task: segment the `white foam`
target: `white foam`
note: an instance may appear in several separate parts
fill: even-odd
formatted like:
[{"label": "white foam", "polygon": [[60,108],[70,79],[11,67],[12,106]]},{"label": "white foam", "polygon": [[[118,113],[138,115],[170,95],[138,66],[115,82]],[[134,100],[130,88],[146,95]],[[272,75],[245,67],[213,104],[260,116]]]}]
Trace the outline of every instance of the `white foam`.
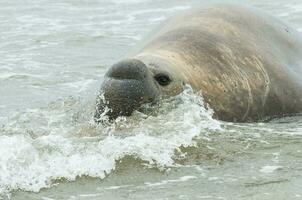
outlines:
[{"label": "white foam", "polygon": [[119,186],[112,186],[104,188],[106,190],[116,190],[122,188],[130,187],[134,185],[121,185]]},{"label": "white foam", "polygon": [[21,75],[13,72],[2,72],[0,75],[0,79],[8,79],[14,76],[19,75]]},{"label": "white foam", "polygon": [[275,172],[275,171],[284,168],[281,166],[272,166],[266,165],[268,166],[263,166],[259,171],[262,173],[266,173],[267,174]]},{"label": "white foam", "polygon": [[190,180],[198,178],[194,176],[184,176],[182,177],[178,178],[180,179],[169,180],[165,180],[160,182],[152,183],[146,182],[145,185],[149,187],[153,187],[160,186],[172,183],[183,182],[189,181]]},{"label": "white foam", "polygon": [[78,195],[81,197],[96,197],[101,196],[104,194],[96,193],[94,194],[84,194]]},{"label": "white foam", "polygon": [[[181,102],[174,108],[156,116],[145,117],[141,118],[139,112],[129,119],[121,118],[114,124],[109,126],[97,125],[86,120],[91,118],[91,113],[87,107],[81,108],[81,104],[76,99],[68,98],[62,102],[56,102],[44,109],[29,109],[23,113],[18,113],[10,118],[10,122],[3,128],[4,135],[0,136],[1,155],[0,160],[0,193],[15,189],[19,189],[36,192],[43,188],[52,186],[52,180],[63,178],[74,181],[76,177],[85,175],[102,178],[115,169],[117,160],[130,155],[145,161],[151,165],[155,165],[161,168],[175,166],[173,158],[175,151],[180,151],[179,146],[195,146],[194,138],[203,132],[220,128],[220,123],[212,118],[213,111],[205,109],[202,98],[193,94],[189,88],[175,99]],[[186,181],[195,177],[181,177],[178,181]],[[83,121],[76,124],[73,120],[80,121],[84,115]],[[163,107],[171,105],[168,101]]]},{"label": "white foam", "polygon": [[148,20],[151,22],[156,22],[157,23],[166,19],[167,18],[163,16],[159,16],[161,17],[151,18]]},{"label": "white foam", "polygon": [[55,199],[47,197],[41,197],[42,200],[55,200]]},{"label": "white foam", "polygon": [[283,13],[278,14],[278,16],[283,17],[287,17],[291,14],[287,12],[283,12]]}]

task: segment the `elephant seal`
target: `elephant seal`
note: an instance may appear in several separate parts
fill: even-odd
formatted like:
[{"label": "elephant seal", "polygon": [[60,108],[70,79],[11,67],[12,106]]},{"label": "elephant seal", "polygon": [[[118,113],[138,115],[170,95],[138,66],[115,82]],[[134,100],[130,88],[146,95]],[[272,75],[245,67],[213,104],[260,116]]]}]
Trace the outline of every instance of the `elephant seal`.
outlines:
[{"label": "elephant seal", "polygon": [[201,93],[205,101],[214,111],[214,117],[220,120],[236,122],[249,122],[258,121],[269,117],[280,116],[302,112],[302,42],[299,33],[282,22],[255,8],[228,4],[218,4],[189,11],[171,18],[164,23],[141,48],[125,59],[113,65],[106,74],[101,90],[105,101],[98,101],[95,119],[99,118],[105,107],[109,108],[107,114],[111,119],[121,115],[127,116],[144,104],[150,102],[155,102],[164,97],[176,95],[182,92],[184,84],[189,84],[195,92]]}]

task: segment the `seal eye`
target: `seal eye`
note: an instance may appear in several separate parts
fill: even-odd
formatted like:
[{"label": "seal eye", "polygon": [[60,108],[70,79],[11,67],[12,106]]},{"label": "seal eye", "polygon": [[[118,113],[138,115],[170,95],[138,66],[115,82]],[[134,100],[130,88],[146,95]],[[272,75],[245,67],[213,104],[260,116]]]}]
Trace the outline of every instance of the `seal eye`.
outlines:
[{"label": "seal eye", "polygon": [[162,86],[168,86],[166,85],[170,84],[171,80],[170,77],[164,74],[158,74],[154,77],[157,82]]}]

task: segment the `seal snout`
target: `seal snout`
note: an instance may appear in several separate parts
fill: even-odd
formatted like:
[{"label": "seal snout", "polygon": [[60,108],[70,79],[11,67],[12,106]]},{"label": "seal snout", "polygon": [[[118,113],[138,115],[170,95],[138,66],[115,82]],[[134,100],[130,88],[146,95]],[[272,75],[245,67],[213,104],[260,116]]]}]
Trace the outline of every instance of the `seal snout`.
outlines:
[{"label": "seal snout", "polygon": [[142,80],[146,78],[148,74],[148,69],[145,64],[141,61],[136,59],[126,59],[115,64],[110,68],[106,75],[109,77],[117,79],[127,79]]},{"label": "seal snout", "polygon": [[105,79],[101,87],[101,92],[104,98],[103,100],[98,99],[98,103],[95,117],[96,121],[104,111],[106,106],[109,110],[106,114],[110,119],[114,119],[120,116],[127,116],[131,115],[134,110],[136,110],[144,104],[153,102],[157,99],[159,95],[159,91],[157,87],[154,82],[154,79],[151,72],[143,62],[139,60],[135,59],[125,59],[115,64],[110,68],[106,74]]}]

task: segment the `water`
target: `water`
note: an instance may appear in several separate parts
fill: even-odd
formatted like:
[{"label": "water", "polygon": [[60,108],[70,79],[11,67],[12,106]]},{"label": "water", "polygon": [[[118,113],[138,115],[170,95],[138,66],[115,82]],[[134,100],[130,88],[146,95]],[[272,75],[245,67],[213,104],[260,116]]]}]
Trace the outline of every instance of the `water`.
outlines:
[{"label": "water", "polygon": [[[190,0],[186,1],[174,0],[161,1],[157,0],[114,0],[90,1],[68,0],[60,1],[41,0],[37,1],[1,0],[0,5],[0,149],[0,199],[115,199],[155,199],[159,200],[178,199],[302,199],[301,187],[302,183],[302,116],[279,119],[268,123],[241,124],[220,122],[212,119],[212,111],[205,106],[201,97],[195,96],[189,88],[182,94],[164,102],[151,117],[137,112],[131,118],[120,118],[114,125],[96,125],[92,119],[96,94],[104,74],[108,67],[129,52],[141,39],[166,18],[180,11],[203,5],[205,1]],[[256,6],[286,21],[298,30],[302,32],[302,2],[297,0],[246,1],[239,1]]]}]

